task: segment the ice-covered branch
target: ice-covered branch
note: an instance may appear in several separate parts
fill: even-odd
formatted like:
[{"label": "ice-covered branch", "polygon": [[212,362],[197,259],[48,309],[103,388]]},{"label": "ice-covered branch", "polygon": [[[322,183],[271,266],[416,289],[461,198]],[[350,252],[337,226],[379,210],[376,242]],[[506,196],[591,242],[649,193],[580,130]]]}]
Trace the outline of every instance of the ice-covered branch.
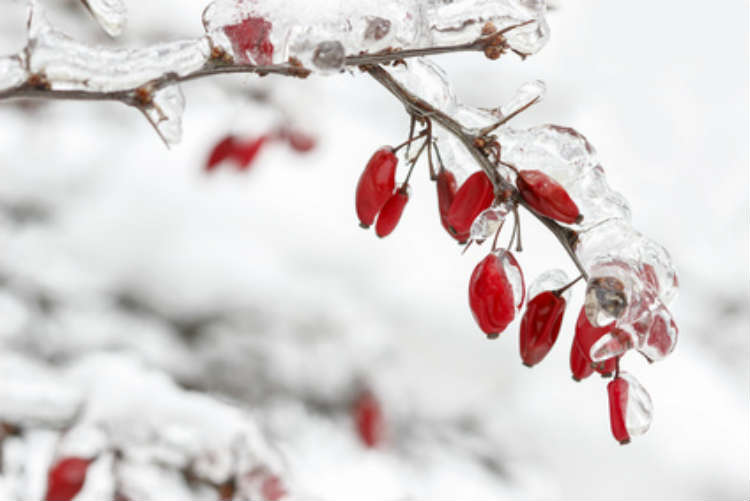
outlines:
[{"label": "ice-covered branch", "polygon": [[[34,2],[30,3],[27,46],[19,53],[0,58],[0,99],[33,98],[118,101],[141,110],[168,145],[179,142],[184,99],[178,83],[222,73],[252,73],[305,77],[312,72],[335,73],[361,65],[389,63],[427,55],[464,51],[480,51],[493,60],[509,49],[523,57],[538,51],[547,40],[548,30],[543,14],[543,5],[525,6],[529,2],[468,0],[447,5],[437,2],[368,2],[344,12],[311,6],[309,2],[253,3],[236,0],[217,0],[206,8],[203,15],[205,35],[195,39],[163,43],[139,49],[115,49],[89,46],[72,39],[49,23],[40,7]],[[121,1],[84,1],[107,33],[117,35],[125,22],[125,8]]]}]

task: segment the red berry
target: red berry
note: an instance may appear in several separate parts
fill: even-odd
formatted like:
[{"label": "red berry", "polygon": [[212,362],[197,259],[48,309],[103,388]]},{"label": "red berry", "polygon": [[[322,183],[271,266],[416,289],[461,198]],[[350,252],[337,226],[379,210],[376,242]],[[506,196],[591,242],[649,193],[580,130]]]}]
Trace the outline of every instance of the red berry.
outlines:
[{"label": "red berry", "polygon": [[580,346],[577,337],[574,337],[570,355],[570,367],[572,372],[572,376],[575,381],[580,381],[588,377],[594,372],[590,361],[586,355],[585,357],[583,350]]},{"label": "red berry", "polygon": [[544,291],[533,298],[528,304],[521,322],[520,333],[520,353],[524,364],[530,367],[540,362],[552,348],[558,336],[566,304],[565,299],[551,291]]},{"label": "red berry", "polygon": [[593,362],[592,365],[593,369],[599,373],[603,377],[610,377],[615,371],[617,366],[617,362],[620,357],[614,357],[601,362]]},{"label": "red berry", "polygon": [[628,384],[625,379],[618,377],[609,382],[607,387],[609,399],[610,420],[611,430],[613,435],[616,440],[622,444],[629,444],[630,438],[626,424],[626,415],[628,396]]},{"label": "red berry", "polygon": [[480,213],[491,205],[494,199],[494,193],[493,186],[490,180],[483,171],[478,171],[470,176],[457,191],[451,204],[446,219],[449,225],[449,230],[454,235],[468,234],[474,220]]},{"label": "red berry", "polygon": [[392,149],[388,147],[382,147],[373,154],[361,175],[356,190],[355,205],[360,224],[365,229],[373,223],[375,217],[392,195],[395,187],[395,172],[398,160]]},{"label": "red berry", "polygon": [[287,495],[287,493],[279,477],[271,474],[264,479],[261,486],[261,493],[265,501],[278,501]]},{"label": "red berry", "polygon": [[292,130],[286,132],[286,138],[291,148],[298,153],[305,153],[311,151],[315,147],[316,141],[312,136],[296,130]]},{"label": "red berry", "polygon": [[447,219],[450,207],[454,199],[457,189],[457,184],[454,175],[448,169],[441,168],[437,176],[436,184],[437,192],[438,204],[441,222],[446,231],[454,238],[463,244],[468,240],[470,233],[468,232],[457,234],[451,231]]},{"label": "red berry", "polygon": [[523,302],[522,293],[520,302],[516,305],[512,277],[508,277],[508,271],[514,270],[520,274],[520,286],[523,290],[523,276],[517,262],[510,252],[505,250],[490,253],[477,264],[470,278],[469,291],[469,303],[475,319],[482,331],[486,333],[489,338],[496,338],[514,318],[516,310]]},{"label": "red berry", "polygon": [[237,143],[234,149],[233,156],[237,163],[239,170],[245,170],[249,169],[253,161],[264,144],[267,140],[269,138],[265,135],[258,138],[244,142]]},{"label": "red berry", "polygon": [[562,186],[543,172],[536,170],[521,170],[517,176],[516,183],[521,195],[531,208],[542,215],[569,224],[580,222],[581,217],[579,209]]},{"label": "red berry", "polygon": [[400,219],[406,204],[409,199],[408,187],[402,187],[393,194],[384,205],[379,213],[375,229],[377,236],[382,238],[388,235],[394,230]]},{"label": "red berry", "polygon": [[68,457],[60,460],[52,467],[48,473],[48,477],[47,492],[44,498],[48,501],[69,501],[73,499],[81,489],[85,481],[87,471],[90,461],[86,459],[75,457]]},{"label": "red berry", "polygon": [[363,443],[368,447],[375,447],[381,443],[383,439],[385,427],[384,420],[380,404],[373,394],[369,391],[364,391],[358,397],[355,402],[353,410],[354,418],[358,434]]},{"label": "red berry", "polygon": [[237,24],[225,26],[224,31],[231,42],[234,53],[242,62],[247,62],[254,63],[258,65],[271,65],[274,47],[269,38],[272,26],[270,22],[260,17],[249,17]]},{"label": "red berry", "polygon": [[234,136],[228,135],[216,144],[210,154],[207,162],[205,168],[206,171],[211,171],[219,164],[228,158],[232,156],[235,148],[236,140]]}]

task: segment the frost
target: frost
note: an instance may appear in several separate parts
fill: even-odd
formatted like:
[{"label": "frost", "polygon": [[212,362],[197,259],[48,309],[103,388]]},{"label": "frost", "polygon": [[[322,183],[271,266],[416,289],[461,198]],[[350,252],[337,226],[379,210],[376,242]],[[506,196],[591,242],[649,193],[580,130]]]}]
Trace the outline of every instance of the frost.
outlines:
[{"label": "frost", "polygon": [[179,85],[174,85],[155,92],[150,103],[144,107],[144,113],[155,128],[167,146],[178,144],[182,136],[182,118],[185,106],[185,102],[183,94]]},{"label": "frost", "polygon": [[81,0],[92,14],[104,31],[112,37],[116,37],[122,34],[127,21],[127,9],[124,0]]},{"label": "frost", "polygon": [[644,434],[650,426],[653,415],[653,405],[649,394],[636,378],[630,374],[623,371],[618,376],[626,381],[628,385],[627,390],[627,397],[624,411],[625,415],[625,423],[629,436]]},{"label": "frost", "polygon": [[23,57],[22,55],[11,55],[13,56],[0,57],[0,91],[14,88],[21,85],[27,80],[28,74],[25,68]]},{"label": "frost", "polygon": [[[570,281],[566,272],[560,269],[552,269],[544,272],[535,279],[528,288],[527,297],[530,301],[532,299],[542,292],[547,291],[551,291],[559,289],[567,285]],[[568,302],[572,289],[570,287],[562,293],[562,297]]]},{"label": "frost", "polygon": [[74,40],[50,25],[40,7],[35,4],[30,12],[28,47],[30,51],[29,69],[32,73],[44,75],[53,90],[83,90],[105,92],[130,90],[167,74],[186,75],[200,69],[208,60],[210,49],[206,39],[186,40],[158,44],[140,49],[115,49],[100,47],[91,47]]},{"label": "frost", "polygon": [[480,213],[471,225],[470,234],[470,240],[480,243],[494,235],[498,229],[504,222],[506,217],[510,211],[510,204],[501,204],[498,206],[489,208]]}]

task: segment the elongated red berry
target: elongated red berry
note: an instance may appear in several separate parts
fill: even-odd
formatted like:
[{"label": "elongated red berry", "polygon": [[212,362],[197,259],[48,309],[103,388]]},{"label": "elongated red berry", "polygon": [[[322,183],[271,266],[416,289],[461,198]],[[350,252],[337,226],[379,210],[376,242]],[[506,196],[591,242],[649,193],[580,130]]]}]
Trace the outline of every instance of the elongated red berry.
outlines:
[{"label": "elongated red berry", "polygon": [[628,397],[628,384],[625,379],[618,377],[609,382],[607,387],[608,391],[611,429],[613,435],[616,440],[622,444],[627,444],[630,440],[630,436],[626,424],[626,416]]},{"label": "elongated red berry", "polygon": [[47,493],[44,500],[51,501],[70,501],[76,496],[83,486],[90,461],[79,457],[68,457],[60,460],[52,467],[48,473]]},{"label": "elongated red berry", "polygon": [[409,199],[408,187],[402,187],[395,192],[388,200],[380,211],[375,228],[377,236],[382,238],[390,234],[396,227],[402,215],[404,209]]},{"label": "elongated red berry", "polygon": [[274,47],[269,38],[271,31],[272,23],[261,17],[249,17],[238,23],[233,25],[225,26],[224,31],[231,42],[233,50],[237,58],[243,62],[250,62],[259,65],[271,65]]},{"label": "elongated red berry", "polygon": [[233,155],[236,143],[236,139],[233,135],[228,135],[216,144],[212,150],[207,161],[205,168],[206,171],[211,171],[216,168],[219,164]]},{"label": "elongated red berry", "polygon": [[457,191],[450,206],[446,220],[449,226],[449,230],[452,234],[457,235],[468,234],[474,220],[480,213],[491,205],[494,199],[494,193],[493,186],[490,180],[483,171],[478,171],[470,176]]},{"label": "elongated red berry", "polygon": [[382,147],[373,154],[361,175],[356,189],[355,204],[357,215],[363,228],[368,228],[373,222],[376,216],[394,192],[395,184],[395,173],[398,160],[391,147]]},{"label": "elongated red berry", "polygon": [[316,142],[314,137],[298,130],[289,130],[286,137],[291,148],[298,153],[306,153],[314,149]]},{"label": "elongated red berry", "polygon": [[580,381],[590,376],[594,371],[590,361],[585,355],[576,337],[574,337],[570,354],[570,365],[572,376],[575,381]]},{"label": "elongated red berry", "polygon": [[445,168],[441,168],[437,176],[436,182],[438,205],[441,223],[447,232],[460,243],[466,243],[471,233],[467,232],[457,234],[451,231],[447,219],[449,211],[457,190],[457,185],[454,174]]},{"label": "elongated red berry", "polygon": [[501,249],[487,255],[484,259],[477,264],[471,276],[469,286],[469,302],[474,317],[482,331],[490,338],[496,338],[515,317],[516,310],[522,306],[524,290],[523,276],[516,260],[509,251]]},{"label": "elongated red berry", "polygon": [[363,391],[357,398],[354,404],[353,411],[353,415],[357,431],[360,438],[365,445],[370,448],[378,446],[383,440],[385,428],[384,418],[380,404],[371,391]]},{"label": "elongated red berry", "polygon": [[523,199],[537,212],[547,217],[569,224],[579,222],[581,217],[579,209],[562,186],[543,172],[536,170],[521,170],[517,176],[516,184]]},{"label": "elongated red berry", "polygon": [[566,304],[565,299],[551,291],[544,291],[530,300],[521,321],[520,334],[520,353],[524,364],[530,367],[540,362],[552,348],[558,336]]},{"label": "elongated red berry", "polygon": [[592,368],[597,372],[603,377],[610,377],[615,371],[617,366],[617,362],[620,357],[614,357],[601,362],[592,362]]},{"label": "elongated red berry", "polygon": [[234,148],[233,157],[237,163],[237,168],[240,170],[245,170],[249,169],[253,161],[256,157],[260,150],[269,137],[264,135],[258,138],[236,143]]}]

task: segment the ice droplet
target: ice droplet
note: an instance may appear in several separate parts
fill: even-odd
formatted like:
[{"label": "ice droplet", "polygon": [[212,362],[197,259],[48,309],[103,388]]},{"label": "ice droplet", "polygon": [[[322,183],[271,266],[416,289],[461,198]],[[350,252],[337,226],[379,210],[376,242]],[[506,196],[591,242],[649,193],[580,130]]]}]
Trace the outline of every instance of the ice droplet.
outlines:
[{"label": "ice droplet", "polygon": [[507,215],[510,211],[509,204],[501,204],[495,207],[491,207],[485,210],[476,217],[471,226],[470,233],[470,239],[480,243],[494,235],[499,227],[503,224]]},{"label": "ice droplet", "polygon": [[27,80],[28,75],[24,66],[23,57],[21,54],[3,57],[0,57],[0,91],[10,89],[21,85]]},{"label": "ice droplet", "polygon": [[630,335],[626,332],[615,327],[612,331],[603,335],[592,344],[589,353],[589,357],[594,363],[603,362],[617,356],[621,355],[633,347],[633,342]]},{"label": "ice droplet", "polygon": [[326,70],[338,70],[343,66],[344,60],[344,49],[342,44],[337,41],[326,41],[318,44],[313,53],[313,62],[316,67]]},{"label": "ice droplet", "polygon": [[[544,272],[537,277],[530,285],[527,292],[527,296],[530,300],[542,292],[547,291],[551,291],[559,289],[565,286],[569,281],[567,273],[560,269],[552,269]],[[567,302],[570,296],[572,288],[569,288],[561,294],[562,296]]]},{"label": "ice droplet", "polygon": [[112,37],[116,37],[122,34],[127,21],[127,9],[124,0],[81,0],[105,32]]},{"label": "ice droplet", "polygon": [[169,73],[184,75],[200,69],[208,59],[211,50],[206,39],[186,40],[158,44],[140,49],[114,49],[103,47],[91,47],[74,40],[50,25],[38,4],[32,4],[29,21],[29,35],[28,46],[31,52],[29,63],[31,73],[44,74],[53,90],[87,90],[105,92],[129,90]]},{"label": "ice droplet", "polygon": [[636,378],[627,372],[621,371],[618,376],[623,379],[628,383],[627,402],[625,409],[625,422],[628,433],[632,436],[643,434],[649,429],[653,415],[653,406],[651,398],[649,394]]},{"label": "ice droplet", "polygon": [[525,83],[520,87],[516,91],[512,98],[499,107],[494,112],[498,119],[502,120],[518,112],[525,107],[538,103],[543,99],[546,92],[546,84],[540,80],[536,80]]},{"label": "ice droplet", "polygon": [[603,274],[596,276],[592,276],[587,284],[584,307],[587,318],[593,327],[603,327],[609,325],[620,317],[623,313],[628,304],[628,300],[625,289],[625,284],[615,276],[609,274],[605,274],[602,270],[596,270]]},{"label": "ice droplet", "polygon": [[179,85],[174,85],[161,89],[154,93],[151,103],[143,108],[145,115],[157,131],[167,146],[174,145],[180,142],[182,135],[182,118],[185,106],[185,102],[183,94]]}]

